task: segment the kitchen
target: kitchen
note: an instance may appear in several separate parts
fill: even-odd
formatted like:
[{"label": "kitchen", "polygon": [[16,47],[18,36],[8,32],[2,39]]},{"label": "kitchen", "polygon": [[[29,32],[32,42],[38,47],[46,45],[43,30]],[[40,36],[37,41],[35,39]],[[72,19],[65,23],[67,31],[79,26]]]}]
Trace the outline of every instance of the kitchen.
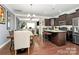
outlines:
[{"label": "kitchen", "polygon": [[[14,33],[16,32],[20,32],[21,36],[18,35],[18,36],[15,36],[18,37],[19,39],[21,38],[19,38],[20,37],[22,36],[24,38],[23,35],[21,34],[21,32],[24,33],[26,30],[29,30],[30,32],[32,32],[33,35],[34,35],[33,40],[31,40],[32,41],[32,45],[34,44],[35,46],[38,46],[36,48],[37,49],[37,52],[35,52],[36,50],[34,50],[34,52],[30,54],[41,54],[41,55],[48,54],[50,55],[50,54],[57,54],[58,53],[58,54],[65,54],[65,52],[64,53],[59,52],[58,48],[62,48],[63,51],[63,48],[67,49],[67,48],[70,48],[71,49],[71,48],[74,48],[74,46],[76,47],[77,46],[78,47],[78,44],[79,44],[79,35],[78,35],[79,33],[78,32],[79,32],[79,26],[78,23],[79,21],[78,20],[79,20],[79,9],[78,8],[79,8],[79,4],[76,4],[74,5],[74,4],[71,4],[71,5],[70,4],[64,4],[62,5],[62,4],[56,4],[56,5],[53,5],[53,4],[45,4],[45,5],[42,5],[42,4],[20,4],[19,6],[18,4],[7,4],[5,5],[5,4],[0,5],[4,7],[6,11],[5,11],[5,14],[6,14],[5,19],[6,19],[6,23],[4,24],[3,25],[7,26],[5,28],[6,28],[6,31],[10,32],[9,31],[14,31]],[[47,52],[48,51],[48,49],[46,50],[46,52],[39,52],[39,49],[41,49],[40,51],[42,51],[43,50],[44,51],[45,48],[44,47],[48,48],[49,46],[50,48],[49,48],[50,50],[49,51],[50,51],[50,53],[49,52]],[[18,41],[16,44],[18,43],[19,44],[19,46],[16,47],[19,47],[20,45],[18,42],[22,42],[23,41],[24,42],[23,40],[22,41]],[[67,54],[78,54],[78,52],[77,53],[69,53],[69,52]],[[38,49],[39,46],[41,46],[42,47],[42,49],[40,48]],[[2,50],[4,50],[5,51],[5,49],[3,49],[1,50],[2,53]],[[54,49],[54,51],[50,49]],[[56,53],[53,52],[56,51]],[[3,54],[5,54],[3,51]],[[0,24],[1,26],[2,24]],[[2,30],[2,32],[4,31]],[[9,33],[7,35],[9,35]],[[0,39],[2,41],[2,39]],[[7,39],[6,41],[8,41]],[[33,42],[33,40],[35,41]],[[12,42],[14,42],[13,40]],[[15,35],[15,34],[12,34]],[[1,36],[1,37],[4,38]],[[45,10],[45,9],[47,9]],[[47,11],[49,11],[47,12]],[[69,45],[67,46],[67,45]],[[43,46],[45,46],[43,47]],[[54,46],[54,48],[53,47]],[[8,48],[10,48],[8,47]],[[76,49],[78,49],[76,48]],[[51,52],[52,51],[52,53]],[[24,8],[23,7],[24,7]],[[36,11],[37,11],[37,12]],[[50,12],[51,11],[51,12]],[[2,28],[2,27],[1,27]],[[5,37],[6,38],[6,37]],[[22,46],[22,45],[21,45]],[[47,46],[46,46],[47,45]],[[51,47],[50,47],[51,46]],[[55,48],[55,49],[54,48]],[[29,49],[28,49],[29,50]],[[32,49],[33,50],[33,49]],[[61,49],[60,49],[61,50]],[[9,52],[10,53],[10,52]],[[7,53],[6,54],[7,54]]]}]

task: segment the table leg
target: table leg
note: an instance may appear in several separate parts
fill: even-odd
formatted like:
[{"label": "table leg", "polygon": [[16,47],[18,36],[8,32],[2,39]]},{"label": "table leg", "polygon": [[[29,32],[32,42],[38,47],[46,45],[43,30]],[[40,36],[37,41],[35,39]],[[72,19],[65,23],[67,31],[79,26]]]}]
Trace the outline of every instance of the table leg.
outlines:
[{"label": "table leg", "polygon": [[10,50],[11,52],[14,48],[14,43],[12,39],[11,40],[10,46]]}]

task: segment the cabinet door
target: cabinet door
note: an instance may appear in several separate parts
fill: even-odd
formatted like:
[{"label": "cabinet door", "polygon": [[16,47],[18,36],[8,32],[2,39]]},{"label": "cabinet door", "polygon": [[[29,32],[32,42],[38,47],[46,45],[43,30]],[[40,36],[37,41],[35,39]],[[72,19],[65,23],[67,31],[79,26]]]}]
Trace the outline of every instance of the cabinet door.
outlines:
[{"label": "cabinet door", "polygon": [[45,26],[51,26],[51,19],[45,19]]},{"label": "cabinet door", "polygon": [[54,21],[54,25],[57,26],[59,26],[59,19],[55,19]]},{"label": "cabinet door", "polygon": [[78,26],[78,18],[73,18],[73,26]]},{"label": "cabinet door", "polygon": [[60,25],[65,25],[65,21],[59,21],[59,25],[62,26]]},{"label": "cabinet door", "polygon": [[69,13],[66,17],[66,25],[72,25],[72,15],[70,14]]},{"label": "cabinet door", "polygon": [[77,18],[73,18],[73,32],[78,32],[79,31],[79,27],[78,22],[79,22],[78,17]]},{"label": "cabinet door", "polygon": [[76,43],[76,35],[73,35],[73,43]]},{"label": "cabinet door", "polygon": [[79,44],[79,36],[77,34],[76,39],[76,44]]}]

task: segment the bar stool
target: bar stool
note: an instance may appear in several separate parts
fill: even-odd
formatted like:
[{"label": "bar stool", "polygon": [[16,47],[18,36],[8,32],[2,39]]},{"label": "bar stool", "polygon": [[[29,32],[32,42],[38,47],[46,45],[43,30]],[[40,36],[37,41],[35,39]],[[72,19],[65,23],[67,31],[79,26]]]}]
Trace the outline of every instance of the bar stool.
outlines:
[{"label": "bar stool", "polygon": [[44,32],[43,35],[45,41],[49,41],[50,38],[48,37],[52,34],[48,32]]}]

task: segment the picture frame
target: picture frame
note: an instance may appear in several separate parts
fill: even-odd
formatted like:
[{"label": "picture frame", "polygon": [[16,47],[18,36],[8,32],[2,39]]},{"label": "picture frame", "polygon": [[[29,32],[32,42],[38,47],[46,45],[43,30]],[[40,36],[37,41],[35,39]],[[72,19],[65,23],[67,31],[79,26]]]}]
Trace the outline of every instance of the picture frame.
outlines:
[{"label": "picture frame", "polygon": [[5,8],[4,7],[0,5],[0,24],[5,24]]}]

